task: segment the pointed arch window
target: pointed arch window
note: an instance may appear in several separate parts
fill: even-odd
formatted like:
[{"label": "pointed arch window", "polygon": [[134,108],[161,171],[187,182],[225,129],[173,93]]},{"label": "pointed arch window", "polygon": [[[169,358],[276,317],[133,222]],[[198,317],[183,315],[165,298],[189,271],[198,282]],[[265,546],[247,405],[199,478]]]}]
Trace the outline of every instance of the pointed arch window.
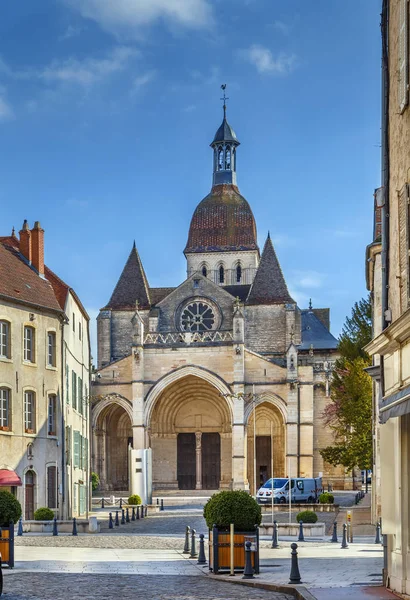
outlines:
[{"label": "pointed arch window", "polygon": [[224,166],[224,154],[223,147],[220,146],[218,149],[218,170],[223,170]]},{"label": "pointed arch window", "polygon": [[227,146],[225,152],[225,169],[227,170],[231,170],[231,150],[230,146]]},{"label": "pointed arch window", "polygon": [[205,277],[207,277],[207,267],[204,265],[202,268],[202,275]]},{"label": "pointed arch window", "polygon": [[236,268],[236,282],[239,283],[241,282],[242,276],[242,268],[240,264],[238,264]]},{"label": "pointed arch window", "polygon": [[224,283],[225,278],[225,274],[224,267],[221,265],[219,269],[219,283]]}]

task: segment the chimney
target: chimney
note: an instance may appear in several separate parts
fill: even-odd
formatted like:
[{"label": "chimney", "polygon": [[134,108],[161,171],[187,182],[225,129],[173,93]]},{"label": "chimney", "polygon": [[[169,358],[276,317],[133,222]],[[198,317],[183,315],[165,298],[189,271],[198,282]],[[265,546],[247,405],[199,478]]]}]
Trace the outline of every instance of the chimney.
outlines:
[{"label": "chimney", "polygon": [[31,229],[32,249],[32,264],[37,271],[40,276],[44,276],[44,231],[41,227],[39,221],[36,221],[32,230]]},{"label": "chimney", "polygon": [[19,233],[20,237],[20,252],[29,262],[31,265],[32,255],[32,251],[31,232],[28,225],[27,220],[24,220],[23,226]]}]

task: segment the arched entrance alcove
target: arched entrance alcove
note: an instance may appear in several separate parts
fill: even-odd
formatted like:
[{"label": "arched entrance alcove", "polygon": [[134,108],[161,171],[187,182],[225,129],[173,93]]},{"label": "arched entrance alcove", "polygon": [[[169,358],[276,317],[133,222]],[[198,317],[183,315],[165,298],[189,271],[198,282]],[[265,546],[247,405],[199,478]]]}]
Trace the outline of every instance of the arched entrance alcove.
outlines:
[{"label": "arched entrance alcove", "polygon": [[93,469],[100,477],[100,490],[120,490],[125,491],[129,489],[128,461],[128,445],[132,443],[132,427],[131,420],[132,414],[131,403],[121,397],[109,396],[94,407],[93,413],[94,452]]},{"label": "arched entrance alcove", "polygon": [[153,484],[155,489],[216,489],[229,486],[232,476],[232,423],[230,407],[218,388],[200,376],[188,374],[173,381],[160,392],[152,409],[149,429],[151,446],[153,453]]},{"label": "arched entrance alcove", "polygon": [[[254,472],[255,465],[254,440],[256,437],[256,487],[258,490],[260,486],[271,477],[285,477],[285,420],[282,408],[278,406],[278,402],[266,400],[259,403],[254,408],[251,404],[246,412],[247,422],[247,464],[248,480],[250,485],[251,493],[254,494]],[[254,421],[256,412],[256,423]]]}]

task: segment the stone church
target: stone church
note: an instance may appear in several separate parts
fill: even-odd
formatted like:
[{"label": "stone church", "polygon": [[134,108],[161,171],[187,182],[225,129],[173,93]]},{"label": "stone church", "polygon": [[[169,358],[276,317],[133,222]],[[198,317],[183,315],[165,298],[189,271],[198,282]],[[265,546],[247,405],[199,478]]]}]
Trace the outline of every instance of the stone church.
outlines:
[{"label": "stone church", "polygon": [[151,288],[135,244],[111,296],[98,315],[98,368],[93,386],[92,430],[93,434],[92,469],[99,474],[102,488],[106,490],[129,490],[129,445],[136,449],[152,448],[152,482],[154,490],[181,490],[254,489],[271,476],[323,476],[324,484],[331,482],[336,488],[350,485],[342,470],[323,463],[319,450],[333,441],[331,431],[322,425],[321,414],[329,399],[329,381],[337,350],[337,341],[329,330],[329,309],[300,308],[290,294],[270,236],[266,240],[261,254],[258,244],[255,219],[248,201],[241,195],[237,183],[237,155],[240,143],[227,119],[224,105],[224,118],[211,143],[213,158],[213,178],[211,191],[194,210],[184,251],[187,264],[187,278],[175,288]]}]

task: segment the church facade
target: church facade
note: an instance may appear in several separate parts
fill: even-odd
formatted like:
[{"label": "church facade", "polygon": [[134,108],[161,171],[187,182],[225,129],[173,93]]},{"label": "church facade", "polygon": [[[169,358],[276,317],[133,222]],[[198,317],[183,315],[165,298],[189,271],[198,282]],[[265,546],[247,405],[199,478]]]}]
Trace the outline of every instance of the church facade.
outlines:
[{"label": "church facade", "polygon": [[111,298],[98,315],[98,367],[92,390],[93,470],[99,474],[102,488],[108,490],[128,490],[128,448],[152,450],[152,481],[154,490],[249,489],[252,493],[269,477],[297,476],[308,477],[323,475],[324,482],[343,489],[352,483],[342,470],[323,463],[319,450],[332,442],[332,432],[322,424],[321,414],[329,400],[329,382],[337,351],[337,342],[329,330],[329,309],[300,309],[290,294],[269,234],[261,253],[257,243],[256,224],[251,208],[237,187],[236,156],[240,142],[227,120],[224,105],[224,118],[211,144],[213,155],[213,182],[211,190],[194,211],[184,252],[187,263],[187,279],[175,288],[151,288],[134,244]]}]

